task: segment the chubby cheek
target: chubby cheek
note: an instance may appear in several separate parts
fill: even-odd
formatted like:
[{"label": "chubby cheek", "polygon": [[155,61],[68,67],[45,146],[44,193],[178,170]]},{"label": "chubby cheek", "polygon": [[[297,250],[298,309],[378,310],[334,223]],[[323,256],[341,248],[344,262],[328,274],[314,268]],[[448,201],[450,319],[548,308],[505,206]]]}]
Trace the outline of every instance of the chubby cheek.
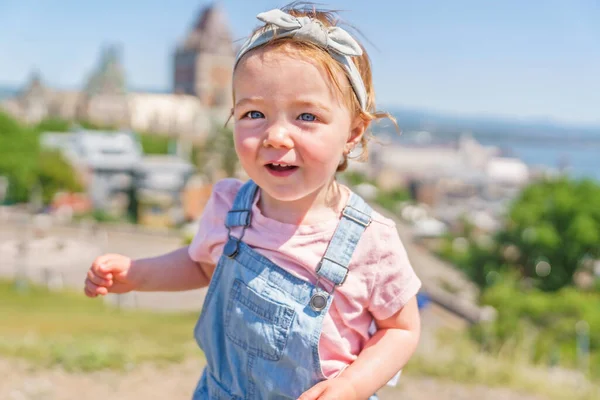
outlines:
[{"label": "chubby cheek", "polygon": [[236,152],[240,160],[244,165],[244,162],[253,160],[257,157],[258,150],[260,143],[259,137],[244,129],[234,129],[234,143]]},{"label": "chubby cheek", "polygon": [[342,157],[343,151],[343,142],[335,141],[316,141],[313,143],[309,140],[305,140],[301,144],[297,144],[298,147],[302,146],[301,152],[304,163],[317,167],[323,171],[335,171]]}]

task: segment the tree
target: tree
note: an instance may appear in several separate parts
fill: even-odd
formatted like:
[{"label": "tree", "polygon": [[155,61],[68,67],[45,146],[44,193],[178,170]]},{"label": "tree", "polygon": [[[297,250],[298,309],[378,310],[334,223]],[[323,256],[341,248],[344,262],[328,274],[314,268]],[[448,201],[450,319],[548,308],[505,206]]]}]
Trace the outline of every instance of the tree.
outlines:
[{"label": "tree", "polygon": [[46,132],[66,132],[70,131],[71,127],[71,122],[63,119],[57,118],[48,118],[39,122],[34,128],[37,132],[41,133]]},{"label": "tree", "polygon": [[512,263],[519,268],[524,277],[533,279],[542,290],[556,290],[572,283],[574,274],[587,258],[600,259],[600,185],[590,180],[572,180],[562,178],[557,180],[548,180],[534,184],[525,189],[510,209],[505,229],[496,238],[502,249],[513,244],[519,251]]},{"label": "tree", "polygon": [[555,291],[572,284],[575,273],[585,264],[586,260],[600,259],[600,184],[589,180],[571,180],[567,178],[537,182],[525,188],[509,209],[504,226],[493,238],[490,243],[481,244],[477,237],[468,228],[462,233],[463,243],[460,250],[455,249],[455,238],[449,237],[442,248],[441,255],[454,263],[482,288],[494,284],[494,278],[500,274],[516,272],[535,286],[545,291]]},{"label": "tree", "polygon": [[75,174],[69,163],[65,160],[59,152],[55,151],[40,151],[38,159],[38,173],[37,180],[41,186],[43,203],[47,204],[51,202],[57,192],[64,191],[78,192],[82,190],[82,186],[79,179]]},{"label": "tree", "polygon": [[138,135],[144,154],[168,154],[172,142],[175,142],[175,140],[167,136],[159,134],[153,133],[146,132],[140,133]]},{"label": "tree", "polygon": [[0,175],[6,176],[9,182],[8,191],[6,200],[10,203],[24,202],[28,201],[32,189],[37,185],[41,186],[43,200],[48,203],[57,191],[64,190],[75,191],[80,190],[81,187],[72,168],[58,153],[41,150],[39,143],[39,134],[36,130],[20,124],[15,119],[4,113],[0,112]]},{"label": "tree", "polygon": [[22,125],[5,113],[0,112],[0,175],[7,176],[9,183],[6,201],[11,202],[22,202],[27,200],[31,189],[35,183],[37,168],[35,158],[39,151],[38,135],[33,131]]}]

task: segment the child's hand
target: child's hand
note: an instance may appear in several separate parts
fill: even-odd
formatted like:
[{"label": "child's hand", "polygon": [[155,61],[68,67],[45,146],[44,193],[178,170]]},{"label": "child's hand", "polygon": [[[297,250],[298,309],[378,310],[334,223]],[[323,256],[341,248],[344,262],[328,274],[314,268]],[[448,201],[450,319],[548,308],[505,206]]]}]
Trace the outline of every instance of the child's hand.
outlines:
[{"label": "child's hand", "polygon": [[128,277],[128,273],[132,264],[132,260],[128,257],[117,254],[107,254],[97,258],[88,271],[85,283],[84,292],[89,297],[95,297],[109,293],[125,293],[134,289],[134,284]]},{"label": "child's hand", "polygon": [[339,399],[344,400],[359,400],[353,383],[349,379],[342,376],[336,378],[323,381],[314,386],[302,394],[298,400],[335,400]]}]

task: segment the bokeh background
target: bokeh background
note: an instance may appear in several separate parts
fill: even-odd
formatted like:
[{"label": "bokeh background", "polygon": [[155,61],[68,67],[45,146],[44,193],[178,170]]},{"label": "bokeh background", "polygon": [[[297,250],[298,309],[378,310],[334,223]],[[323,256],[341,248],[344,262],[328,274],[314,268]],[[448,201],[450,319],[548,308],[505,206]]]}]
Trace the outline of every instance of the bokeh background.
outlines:
[{"label": "bokeh background", "polygon": [[[424,333],[418,352],[403,372],[398,387],[381,390],[382,399],[600,399],[600,161],[600,4],[596,0],[505,2],[432,1],[332,1],[318,6],[341,10],[342,20],[355,27],[372,61],[378,108],[393,114],[402,133],[388,120],[373,125],[368,162],[354,162],[338,177],[395,222],[411,260],[424,285],[419,297]],[[191,334],[204,298],[204,290],[181,293],[136,293],[89,300],[81,293],[86,271],[94,257],[109,251],[141,258],[170,251],[189,242],[215,181],[231,175],[245,180],[233,150],[231,124],[225,125],[231,106],[231,74],[236,50],[257,23],[255,14],[285,4],[266,0],[205,2],[200,0],[58,1],[0,0],[0,323],[0,399],[89,399],[189,398],[202,369],[203,357]]]}]

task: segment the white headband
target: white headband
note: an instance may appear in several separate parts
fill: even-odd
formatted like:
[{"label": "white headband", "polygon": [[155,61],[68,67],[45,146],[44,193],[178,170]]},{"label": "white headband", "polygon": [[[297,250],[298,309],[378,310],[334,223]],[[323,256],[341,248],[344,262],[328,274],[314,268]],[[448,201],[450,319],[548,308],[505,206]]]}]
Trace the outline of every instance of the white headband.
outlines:
[{"label": "white headband", "polygon": [[267,43],[275,37],[292,37],[307,41],[322,47],[337,61],[343,66],[348,75],[351,84],[360,104],[362,110],[366,111],[367,93],[364,83],[356,66],[352,61],[350,57],[363,55],[363,51],[357,41],[346,31],[339,27],[326,27],[318,20],[306,16],[297,18],[279,9],[274,9],[269,11],[258,14],[257,18],[269,25],[266,29],[254,35],[245,42],[238,53],[235,62],[235,66],[244,54],[253,49]]}]

